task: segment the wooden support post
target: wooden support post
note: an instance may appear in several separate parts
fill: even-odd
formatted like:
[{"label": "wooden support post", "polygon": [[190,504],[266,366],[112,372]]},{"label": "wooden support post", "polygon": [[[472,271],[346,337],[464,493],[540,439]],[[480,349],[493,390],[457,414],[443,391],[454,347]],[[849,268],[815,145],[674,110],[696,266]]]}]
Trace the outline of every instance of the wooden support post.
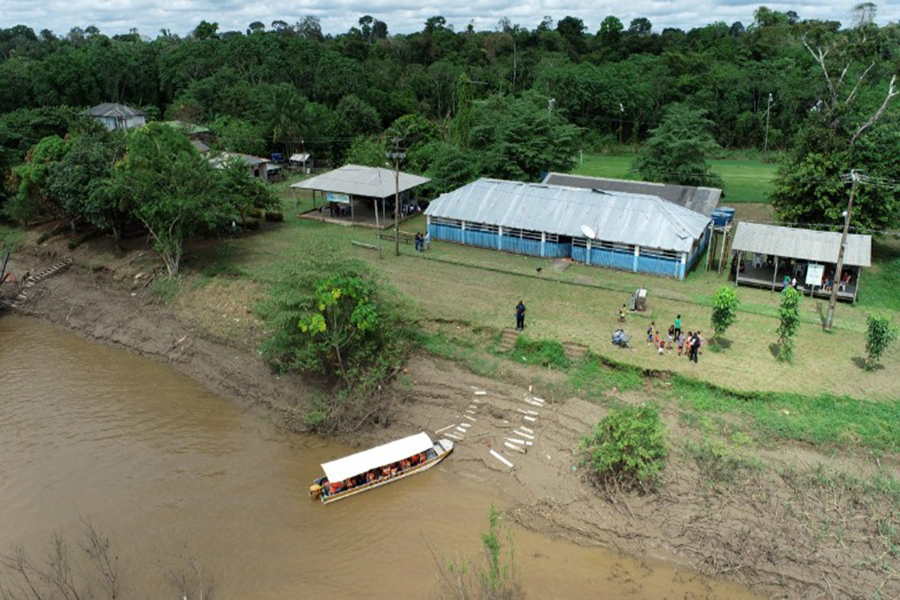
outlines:
[{"label": "wooden support post", "polygon": [[778,256],[775,256],[774,265],[774,270],[772,284],[772,291],[774,292],[775,290],[777,279],[778,270],[779,258]]},{"label": "wooden support post", "polygon": [[710,238],[708,244],[706,271],[709,271],[710,269],[712,258],[714,251],[717,238],[716,235],[716,229],[717,228],[713,227],[710,234]]},{"label": "wooden support post", "polygon": [[736,288],[739,284],[740,266],[741,268],[742,257],[743,253],[738,251],[735,279],[735,286]]},{"label": "wooden support post", "polygon": [[862,267],[858,267],[856,275],[856,285],[855,289],[853,293],[853,304],[856,304],[859,287],[859,284],[861,276]]},{"label": "wooden support post", "polygon": [[722,244],[720,251],[720,256],[718,268],[717,274],[721,274],[723,269],[727,245],[727,240],[728,234],[730,230],[731,225],[729,224],[725,226],[723,231]]}]

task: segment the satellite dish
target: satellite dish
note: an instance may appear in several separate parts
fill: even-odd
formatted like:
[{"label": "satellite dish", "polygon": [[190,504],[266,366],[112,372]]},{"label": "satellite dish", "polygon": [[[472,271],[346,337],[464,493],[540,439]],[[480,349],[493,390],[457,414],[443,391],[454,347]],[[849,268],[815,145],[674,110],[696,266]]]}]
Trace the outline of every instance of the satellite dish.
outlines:
[{"label": "satellite dish", "polygon": [[581,230],[586,237],[592,240],[596,238],[597,234],[592,228],[586,225],[582,225]]}]

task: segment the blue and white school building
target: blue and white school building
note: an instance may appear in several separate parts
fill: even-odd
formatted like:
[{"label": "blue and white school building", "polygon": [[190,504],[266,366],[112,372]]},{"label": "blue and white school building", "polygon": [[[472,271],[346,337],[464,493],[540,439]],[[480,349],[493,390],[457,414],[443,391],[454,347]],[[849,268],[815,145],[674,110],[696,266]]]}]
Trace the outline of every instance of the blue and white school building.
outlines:
[{"label": "blue and white school building", "polygon": [[683,279],[703,252],[710,238],[712,223],[710,217],[655,195],[631,193],[544,183],[526,183],[482,178],[433,200],[426,211],[429,233],[433,239],[527,255],[554,258],[568,258],[581,263],[655,275]]}]

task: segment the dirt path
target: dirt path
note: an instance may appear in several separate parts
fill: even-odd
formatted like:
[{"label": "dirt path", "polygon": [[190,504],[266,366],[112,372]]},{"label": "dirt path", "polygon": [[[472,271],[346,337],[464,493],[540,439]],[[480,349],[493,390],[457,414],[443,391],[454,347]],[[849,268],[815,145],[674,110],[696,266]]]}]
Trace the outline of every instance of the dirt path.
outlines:
[{"label": "dirt path", "polygon": [[[817,486],[804,476],[768,469],[727,486],[710,486],[695,463],[676,453],[670,458],[661,492],[645,496],[626,494],[599,495],[584,477],[574,453],[578,438],[603,416],[602,407],[574,398],[555,403],[532,394],[527,383],[518,386],[476,376],[453,363],[420,356],[410,360],[406,376],[396,384],[396,402],[392,426],[371,431],[357,440],[361,446],[385,441],[403,433],[424,429],[435,437],[447,436],[457,442],[457,452],[445,468],[493,487],[515,502],[509,513],[516,521],[533,530],[587,544],[603,544],[627,553],[667,559],[708,574],[734,579],[776,597],[894,597],[900,594],[900,572],[895,535],[890,509],[840,483]],[[235,348],[210,337],[202,328],[185,324],[168,308],[144,293],[97,277],[75,263],[71,269],[34,286],[19,312],[52,322],[91,339],[100,340],[167,363],[246,408],[268,415],[291,430],[303,429],[296,409],[310,391],[299,378],[276,378],[253,351]],[[17,256],[16,270],[36,269],[47,262],[46,258]]]}]

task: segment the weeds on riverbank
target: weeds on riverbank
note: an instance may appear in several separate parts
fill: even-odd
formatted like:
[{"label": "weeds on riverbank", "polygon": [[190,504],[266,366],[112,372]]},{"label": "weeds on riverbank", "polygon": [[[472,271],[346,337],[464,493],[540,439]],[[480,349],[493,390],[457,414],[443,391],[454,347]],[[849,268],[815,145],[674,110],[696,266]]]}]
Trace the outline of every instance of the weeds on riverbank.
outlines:
[{"label": "weeds on riverbank", "polygon": [[488,531],[481,533],[482,552],[480,560],[463,559],[439,561],[435,555],[439,568],[439,586],[438,597],[442,600],[518,600],[525,597],[520,578],[515,566],[515,553],[511,529],[500,524],[500,515],[495,506],[491,505],[488,515]]}]

